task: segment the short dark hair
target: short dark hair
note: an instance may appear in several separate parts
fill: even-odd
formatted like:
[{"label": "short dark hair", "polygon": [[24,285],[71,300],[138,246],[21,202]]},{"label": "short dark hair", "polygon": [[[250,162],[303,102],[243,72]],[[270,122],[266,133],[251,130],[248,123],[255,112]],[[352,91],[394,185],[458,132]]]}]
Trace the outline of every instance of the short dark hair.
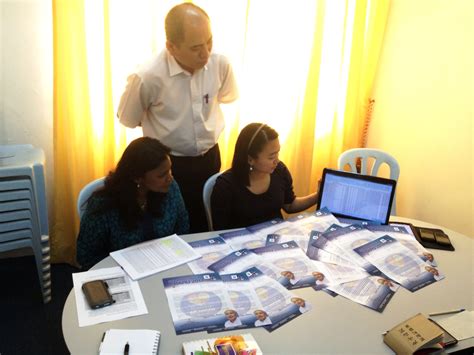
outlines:
[{"label": "short dark hair", "polygon": [[250,166],[248,163],[248,156],[256,159],[258,155],[263,149],[265,144],[268,142],[278,138],[278,134],[274,129],[267,125],[262,123],[251,123],[242,129],[237,139],[235,147],[231,170],[237,181],[246,186],[250,186],[249,174]]},{"label": "short dark hair", "polygon": [[[121,219],[130,230],[138,225],[138,220],[142,217],[142,212],[137,202],[138,190],[136,180],[145,176],[146,173],[157,168],[169,157],[170,149],[158,140],[150,137],[141,137],[132,141],[123,152],[122,156],[117,165],[115,171],[111,171],[105,180],[104,188],[95,192],[94,195],[102,196],[106,197],[107,202],[103,209],[117,208]],[[156,216],[161,215],[160,206],[161,198],[159,193],[149,192],[154,197],[149,200],[149,212]]]},{"label": "short dark hair", "polygon": [[183,3],[173,7],[168,13],[165,19],[165,25],[166,39],[171,42],[175,44],[180,44],[184,39],[184,25],[186,14],[188,9],[195,9],[203,15],[208,19],[210,19],[208,15],[203,9],[196,5],[192,3]]}]

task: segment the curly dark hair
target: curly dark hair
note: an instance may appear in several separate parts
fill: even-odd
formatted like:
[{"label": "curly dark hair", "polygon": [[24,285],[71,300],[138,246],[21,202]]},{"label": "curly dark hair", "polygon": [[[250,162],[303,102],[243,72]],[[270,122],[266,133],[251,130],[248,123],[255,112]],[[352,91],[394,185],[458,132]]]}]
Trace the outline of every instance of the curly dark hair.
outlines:
[{"label": "curly dark hair", "polygon": [[[169,157],[170,149],[166,146],[156,139],[149,137],[141,137],[133,141],[128,145],[116,167],[115,171],[111,171],[105,179],[105,183],[103,188],[96,191],[92,196],[100,196],[105,197],[106,202],[102,209],[96,212],[100,213],[106,210],[116,208],[119,212],[120,219],[129,230],[135,228],[143,217],[143,212],[138,204],[137,198],[138,194],[138,188],[136,180],[143,177],[147,172],[157,168]],[[166,194],[162,193],[149,191],[147,197],[147,211],[154,216],[161,216],[161,202]]]}]

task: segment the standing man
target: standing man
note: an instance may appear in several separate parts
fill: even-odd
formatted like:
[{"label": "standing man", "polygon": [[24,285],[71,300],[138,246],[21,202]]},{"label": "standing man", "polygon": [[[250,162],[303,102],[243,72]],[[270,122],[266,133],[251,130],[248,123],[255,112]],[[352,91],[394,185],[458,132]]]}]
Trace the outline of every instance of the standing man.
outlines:
[{"label": "standing man", "polygon": [[217,141],[224,127],[224,119],[219,103],[229,103],[237,99],[238,93],[232,68],[226,57],[212,52],[212,35],[209,17],[203,9],[191,3],[183,3],[172,8],[165,18],[166,49],[135,73],[129,76],[126,89],[119,103],[118,116],[122,124],[132,128],[141,125],[145,136],[150,136],[158,139],[164,144],[171,148],[171,156],[173,176],[179,185],[190,217],[191,232],[207,231],[207,224],[202,197],[203,185],[208,178],[219,171],[221,166],[220,153]]}]

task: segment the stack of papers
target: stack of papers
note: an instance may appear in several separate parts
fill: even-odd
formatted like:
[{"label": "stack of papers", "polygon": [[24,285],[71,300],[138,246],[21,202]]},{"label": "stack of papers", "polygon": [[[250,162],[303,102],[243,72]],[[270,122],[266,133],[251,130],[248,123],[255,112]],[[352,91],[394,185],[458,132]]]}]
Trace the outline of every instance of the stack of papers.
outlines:
[{"label": "stack of papers", "polygon": [[[129,317],[148,313],[138,282],[132,281],[124,271],[119,267],[108,268],[93,270],[73,274],[73,281],[79,325],[81,327],[106,322],[122,319]],[[89,307],[82,289],[82,284],[94,280],[102,280],[106,282],[109,288],[109,291],[115,301],[112,305],[97,309],[93,309]]]},{"label": "stack of papers", "polygon": [[177,266],[183,264],[201,257],[191,246],[175,234],[168,237],[156,239],[152,240],[110,253],[111,257],[114,258],[117,263],[123,267],[133,280],[138,280],[145,277]]}]

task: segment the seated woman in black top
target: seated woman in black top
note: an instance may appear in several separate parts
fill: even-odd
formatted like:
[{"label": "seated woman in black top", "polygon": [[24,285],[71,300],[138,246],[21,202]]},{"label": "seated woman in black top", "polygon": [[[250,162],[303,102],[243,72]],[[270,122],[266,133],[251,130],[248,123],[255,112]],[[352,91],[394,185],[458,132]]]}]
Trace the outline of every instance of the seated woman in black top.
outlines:
[{"label": "seated woman in black top", "polygon": [[173,179],[171,172],[171,161],[169,155],[170,149],[154,138],[142,137],[131,142],[124,152],[114,172],[110,172],[105,181],[105,186],[93,193],[87,202],[87,208],[81,220],[79,234],[77,242],[77,262],[85,268],[89,268],[107,256],[112,251],[118,250],[148,240],[168,236],[175,233],[184,234],[189,231],[189,224],[188,215],[178,185]]},{"label": "seated woman in black top", "polygon": [[246,126],[241,132],[237,140],[231,169],[227,170],[217,178],[211,197],[212,215],[214,230],[245,227],[276,218],[282,218],[281,208],[288,213],[296,213],[304,210],[316,204],[317,198],[317,192],[303,197],[296,197],[293,190],[292,177],[286,166],[278,158],[280,147],[277,132],[266,124],[253,123]]}]

